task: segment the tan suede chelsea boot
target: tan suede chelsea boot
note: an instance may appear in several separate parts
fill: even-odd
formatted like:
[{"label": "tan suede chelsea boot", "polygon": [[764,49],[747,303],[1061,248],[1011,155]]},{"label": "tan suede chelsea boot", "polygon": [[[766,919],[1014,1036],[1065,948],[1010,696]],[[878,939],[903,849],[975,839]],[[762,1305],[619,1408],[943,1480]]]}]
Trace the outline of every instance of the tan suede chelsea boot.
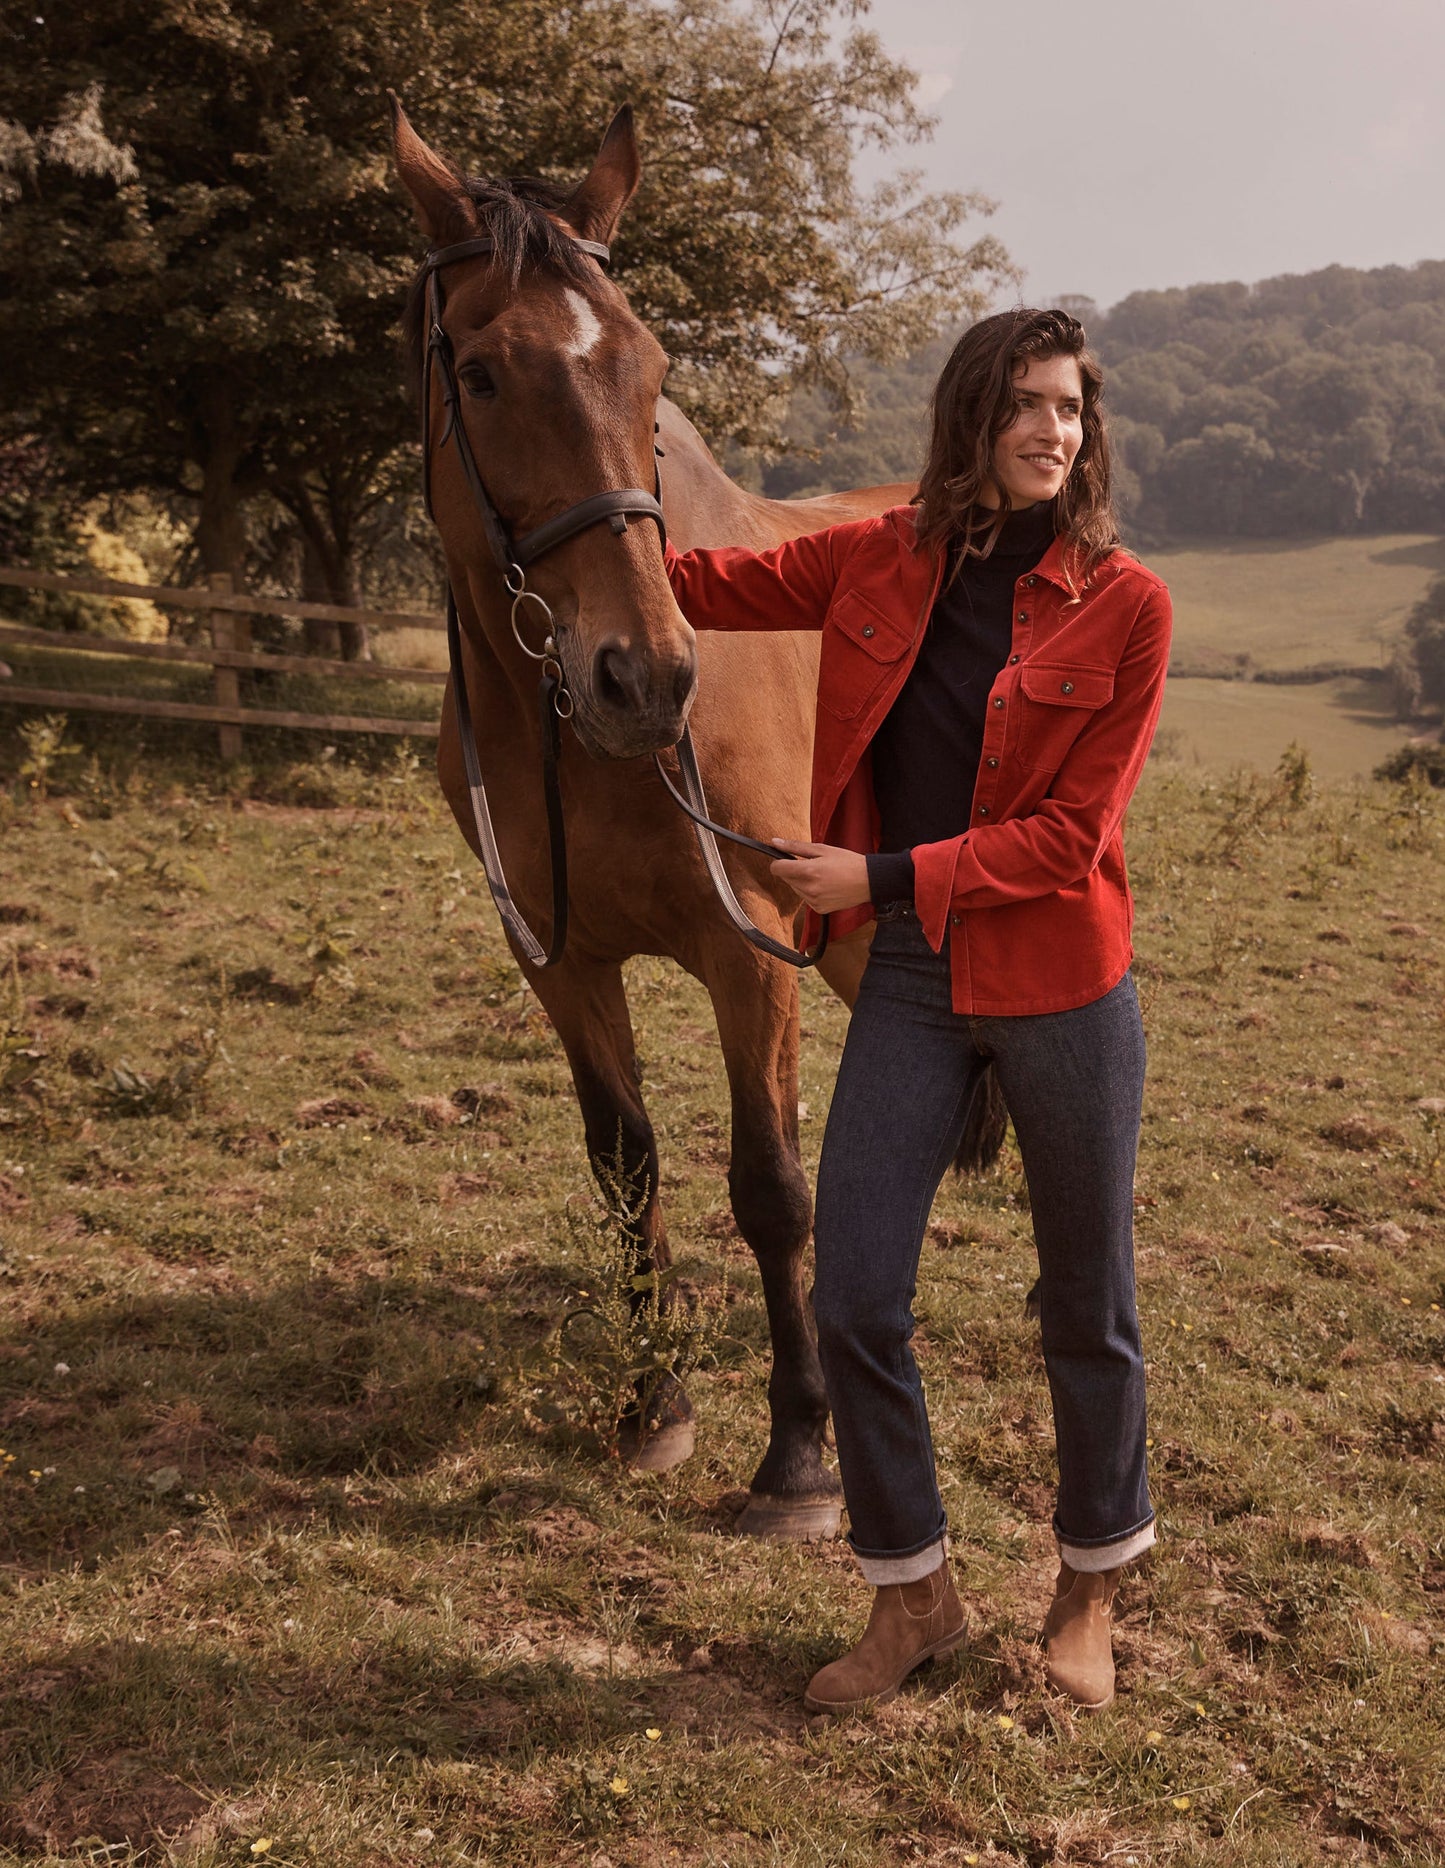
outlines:
[{"label": "tan suede chelsea boot", "polygon": [[1100,1710],[1113,1700],[1115,1687],[1115,1670],[1112,1649],[1112,1606],[1122,1568],[1093,1573],[1077,1572],[1061,1562],[1054,1598],[1045,1618],[1043,1636],[1047,1653],[1047,1677],[1049,1684],[1087,1710]]},{"label": "tan suede chelsea boot", "polygon": [[914,1582],[877,1587],[866,1632],[852,1650],[814,1675],[805,1692],[804,1705],[809,1712],[839,1714],[892,1699],[907,1676],[929,1658],[957,1648],[967,1632],[967,1614],[957,1596],[946,1560],[932,1573]]}]

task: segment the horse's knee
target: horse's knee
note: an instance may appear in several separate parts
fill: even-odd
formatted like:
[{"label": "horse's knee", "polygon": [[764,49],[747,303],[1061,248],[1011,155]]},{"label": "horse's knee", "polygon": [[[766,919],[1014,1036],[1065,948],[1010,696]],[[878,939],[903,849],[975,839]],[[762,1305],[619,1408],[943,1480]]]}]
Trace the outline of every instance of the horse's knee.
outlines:
[{"label": "horse's knee", "polygon": [[812,1213],[808,1183],[800,1162],[788,1151],[775,1147],[763,1152],[737,1151],[729,1173],[730,1199],[737,1225],[754,1251],[761,1254],[802,1250],[810,1229]]}]

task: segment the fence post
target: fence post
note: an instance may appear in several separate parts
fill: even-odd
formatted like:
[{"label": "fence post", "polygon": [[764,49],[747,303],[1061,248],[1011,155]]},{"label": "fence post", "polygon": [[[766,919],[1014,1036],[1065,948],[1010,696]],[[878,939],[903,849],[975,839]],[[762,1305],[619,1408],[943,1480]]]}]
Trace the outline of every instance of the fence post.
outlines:
[{"label": "fence post", "polygon": [[[215,703],[218,707],[236,708],[240,703],[239,671],[235,668],[217,664],[214,669],[213,688]],[[238,645],[235,612],[218,609],[210,612],[211,643],[218,649],[235,649]],[[219,748],[221,759],[226,762],[238,760],[242,754],[242,730],[238,724],[222,723],[219,727]],[[210,573],[208,581],[211,590],[230,594],[233,589],[233,581],[229,572]]]}]

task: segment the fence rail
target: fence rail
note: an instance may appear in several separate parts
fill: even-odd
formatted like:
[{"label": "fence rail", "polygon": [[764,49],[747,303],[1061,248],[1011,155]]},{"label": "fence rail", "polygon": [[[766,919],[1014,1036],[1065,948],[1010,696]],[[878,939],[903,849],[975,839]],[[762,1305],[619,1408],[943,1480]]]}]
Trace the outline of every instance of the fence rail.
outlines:
[{"label": "fence rail", "polygon": [[261,727],[436,737],[438,720],[355,714],[321,714],[241,705],[240,676],[243,670],[380,679],[437,685],[446,681],[445,671],[258,651],[250,647],[250,617],[275,616],[372,628],[445,629],[445,620],[432,613],[376,611],[233,591],[228,577],[215,577],[210,588],[167,587],[0,567],[0,585],[74,595],[148,601],[160,607],[208,613],[211,639],[209,643],[146,642],[87,633],[39,629],[0,618],[0,647],[7,645],[212,667],[213,705],[207,705],[77,689],[29,685],[0,677],[0,703],[209,723],[217,725],[223,759],[240,757],[243,727]]},{"label": "fence rail", "polygon": [[360,623],[375,627],[445,630],[445,619],[435,613],[364,611],[354,608],[279,597],[232,592],[228,589],[150,586],[94,577],[80,577],[0,566],[0,584],[85,595],[112,596],[150,601],[162,607],[230,612],[246,615],[275,615],[309,620]]}]

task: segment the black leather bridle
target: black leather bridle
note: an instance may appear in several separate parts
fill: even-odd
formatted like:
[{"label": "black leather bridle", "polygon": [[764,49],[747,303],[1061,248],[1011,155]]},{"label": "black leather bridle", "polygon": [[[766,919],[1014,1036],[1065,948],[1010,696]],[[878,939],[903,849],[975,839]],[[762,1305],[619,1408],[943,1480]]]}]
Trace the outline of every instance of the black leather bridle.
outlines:
[{"label": "black leather bridle", "polygon": [[[424,501],[432,519],[430,389],[433,366],[440,372],[446,419],[439,444],[452,438],[493,557],[511,601],[511,627],[519,649],[541,665],[538,699],[542,744],[543,785],[549,836],[553,907],[551,937],[545,949],[522,917],[506,883],[481,772],[461,653],[461,632],[454,592],[447,578],[446,609],[450,672],[465,772],[483,869],[499,915],[523,956],[538,969],[557,964],[565,948],[568,912],[565,824],[559,782],[560,720],[571,717],[573,706],[557,649],[550,606],[526,582],[526,569],[548,551],[605,519],[620,537],[630,516],[654,520],[664,546],[667,538],[658,476],[653,494],[637,488],[600,491],[515,539],[486,490],[465,427],[451,341],[443,325],[442,269],[464,260],[494,255],[496,242],[485,236],[430,250],[424,261],[427,330],[421,397]],[[801,968],[817,963],[827,947],[828,919],[822,916],[818,944],[810,951],[798,951],[757,928],[745,912],[724,870],[716,841],[719,837],[776,859],[774,847],[714,823],[710,818],[689,728],[685,724],[675,750],[683,789],[675,786],[657,754],[654,759],[666,789],[694,824],[707,873],[732,923],[759,949]],[[540,650],[529,645],[523,632],[529,604],[545,632]],[[570,236],[578,248],[605,265],[611,256],[606,245]]]}]

